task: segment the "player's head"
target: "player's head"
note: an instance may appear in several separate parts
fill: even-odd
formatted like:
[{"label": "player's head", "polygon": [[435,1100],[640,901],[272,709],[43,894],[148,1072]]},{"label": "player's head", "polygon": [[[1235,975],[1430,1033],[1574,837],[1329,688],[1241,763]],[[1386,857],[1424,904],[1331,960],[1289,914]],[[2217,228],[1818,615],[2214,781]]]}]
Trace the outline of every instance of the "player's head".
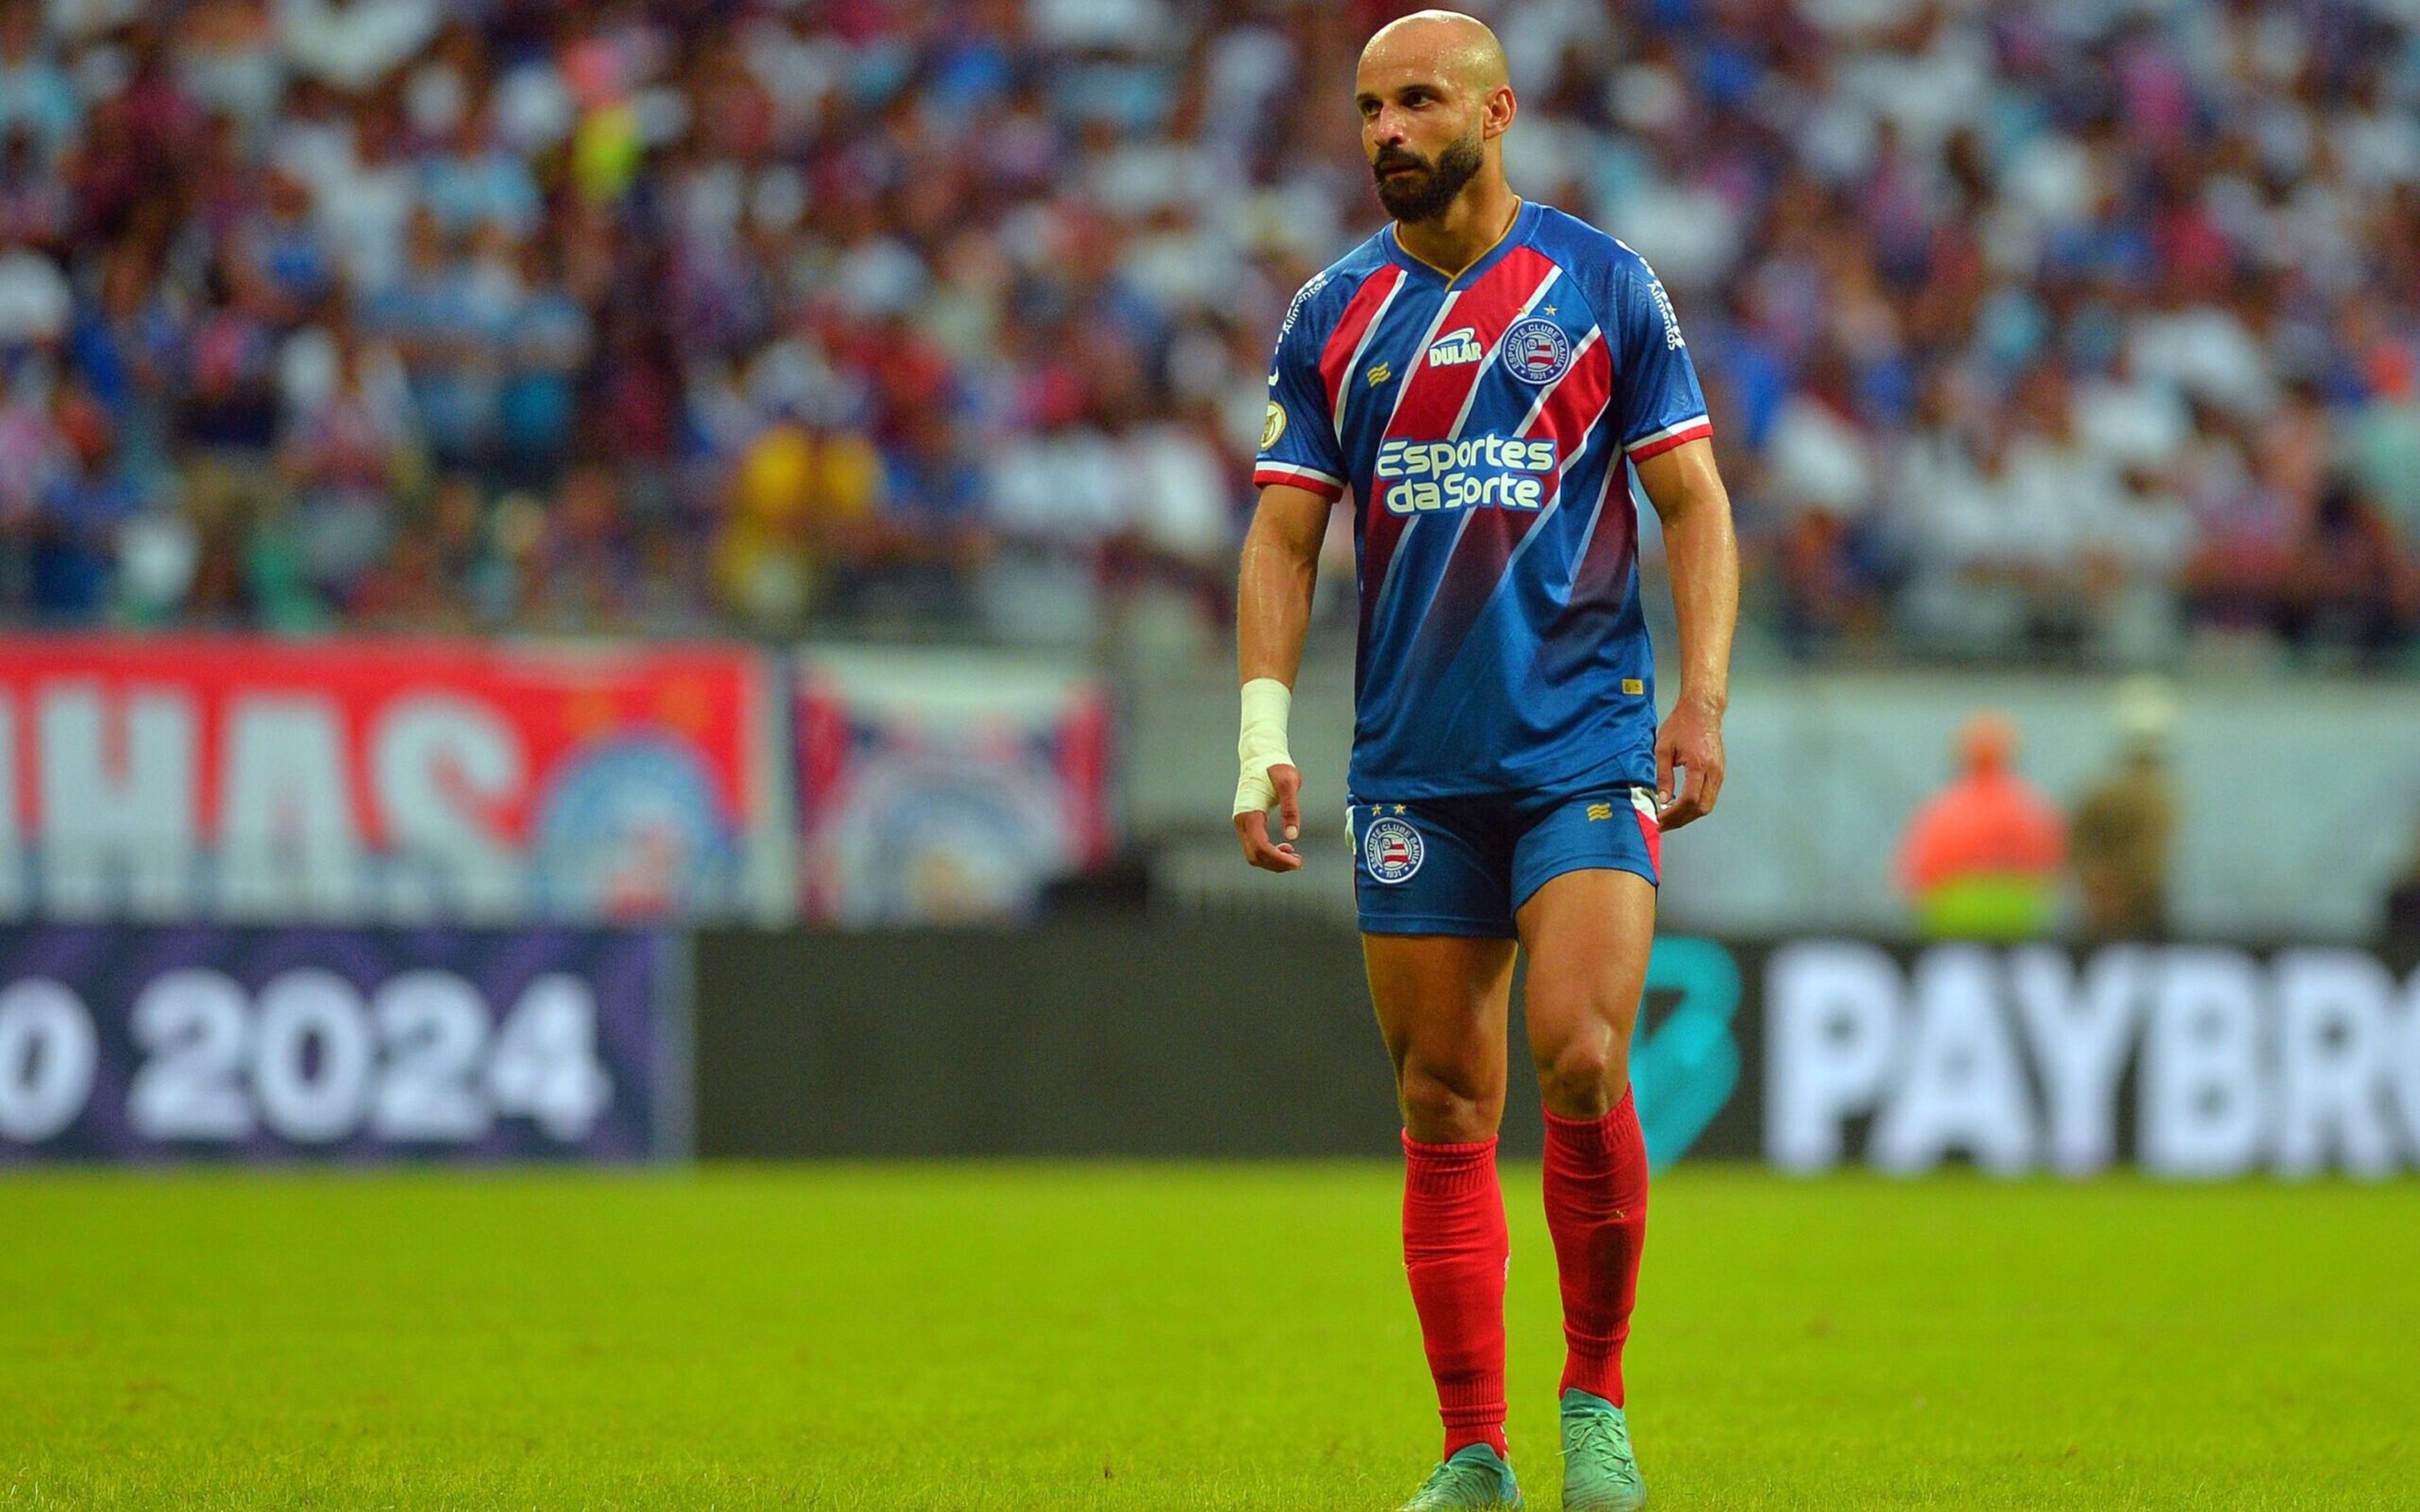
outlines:
[{"label": "player's head", "polygon": [[1451,11],[1425,10],[1394,21],[1373,36],[1360,58],[1356,84],[1363,143],[1383,207],[1398,221],[1419,222],[1442,213],[1475,177],[1501,176],[1500,143],[1516,112],[1504,53],[1492,30],[1473,17]]}]

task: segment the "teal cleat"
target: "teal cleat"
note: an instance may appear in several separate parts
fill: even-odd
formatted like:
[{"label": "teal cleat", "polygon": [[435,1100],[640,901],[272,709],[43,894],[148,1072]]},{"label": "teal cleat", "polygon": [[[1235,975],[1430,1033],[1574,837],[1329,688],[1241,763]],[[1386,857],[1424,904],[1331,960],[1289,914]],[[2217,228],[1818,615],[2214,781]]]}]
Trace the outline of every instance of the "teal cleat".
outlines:
[{"label": "teal cleat", "polygon": [[1601,1397],[1575,1388],[1565,1390],[1559,1402],[1564,1461],[1563,1505],[1567,1512],[1633,1512],[1646,1505],[1647,1494],[1630,1442],[1624,1411]]},{"label": "teal cleat", "polygon": [[1468,1508],[1488,1512],[1522,1508],[1525,1504],[1511,1465],[1485,1443],[1474,1443],[1457,1451],[1451,1458],[1436,1466],[1418,1492],[1401,1506],[1398,1512],[1468,1512]]}]

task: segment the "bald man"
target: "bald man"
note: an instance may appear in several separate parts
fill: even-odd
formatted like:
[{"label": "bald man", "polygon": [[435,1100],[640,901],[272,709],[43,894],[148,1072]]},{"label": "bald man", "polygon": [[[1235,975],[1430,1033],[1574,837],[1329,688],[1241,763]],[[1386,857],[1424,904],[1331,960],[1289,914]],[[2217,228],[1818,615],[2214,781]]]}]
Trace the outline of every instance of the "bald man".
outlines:
[{"label": "bald man", "polygon": [[[1500,148],[1518,114],[1500,45],[1471,17],[1431,10],[1388,24],[1362,54],[1354,98],[1387,226],[1307,283],[1279,332],[1238,595],[1243,723],[1234,826],[1249,864],[1282,873],[1299,870],[1299,774],[1287,750],[1286,726],[1329,508],[1351,490],[1360,592],[1355,726],[1346,810],[1368,978],[1398,1086],[1406,1165],[1403,1224],[1406,1270],[1445,1425],[1442,1458],[1407,1509],[1520,1506],[1505,1435],[1503,1292],[1509,1247],[1495,1152],[1508,1074],[1508,996],[1516,947],[1528,953],[1525,1022],[1545,1110],[1544,1201],[1560,1276],[1568,1352],[1560,1384],[1565,1508],[1635,1508],[1646,1499],[1630,1443],[1621,1370],[1644,1231],[1648,1158],[1629,1088],[1628,1055],[1652,932],[1661,838],[1711,811],[1724,778],[1721,729],[1737,593],[1736,548],[1702,395],[1670,301],[1644,261],[1617,240],[1507,186]],[[1679,614],[1681,687],[1660,725],[1638,587],[1633,472],[1661,517]]]}]

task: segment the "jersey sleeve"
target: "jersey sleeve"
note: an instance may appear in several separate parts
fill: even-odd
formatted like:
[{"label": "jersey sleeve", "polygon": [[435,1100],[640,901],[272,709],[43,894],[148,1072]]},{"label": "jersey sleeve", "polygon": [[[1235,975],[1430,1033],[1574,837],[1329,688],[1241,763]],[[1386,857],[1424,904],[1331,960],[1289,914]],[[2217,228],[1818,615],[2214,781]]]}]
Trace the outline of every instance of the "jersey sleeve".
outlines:
[{"label": "jersey sleeve", "polygon": [[1616,296],[1621,361],[1621,419],[1623,446],[1634,463],[1712,434],[1705,400],[1669,299],[1652,270],[1641,260],[1621,273]]},{"label": "jersey sleeve", "polygon": [[1321,341],[1308,309],[1324,280],[1306,286],[1297,296],[1280,332],[1269,376],[1269,398],[1253,474],[1255,486],[1288,485],[1305,488],[1333,501],[1346,487],[1346,475],[1319,360]]}]

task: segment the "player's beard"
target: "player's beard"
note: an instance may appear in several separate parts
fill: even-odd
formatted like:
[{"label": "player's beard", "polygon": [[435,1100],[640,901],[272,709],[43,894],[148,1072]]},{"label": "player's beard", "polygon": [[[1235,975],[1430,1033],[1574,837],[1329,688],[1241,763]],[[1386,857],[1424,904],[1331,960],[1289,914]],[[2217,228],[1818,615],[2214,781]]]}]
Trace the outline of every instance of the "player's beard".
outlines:
[{"label": "player's beard", "polygon": [[[1400,147],[1384,150],[1373,165],[1378,197],[1387,212],[1398,222],[1418,223],[1441,215],[1483,164],[1482,137],[1476,122],[1467,135],[1445,148],[1434,162]],[[1385,170],[1407,163],[1417,170],[1410,175],[1390,178]]]}]

